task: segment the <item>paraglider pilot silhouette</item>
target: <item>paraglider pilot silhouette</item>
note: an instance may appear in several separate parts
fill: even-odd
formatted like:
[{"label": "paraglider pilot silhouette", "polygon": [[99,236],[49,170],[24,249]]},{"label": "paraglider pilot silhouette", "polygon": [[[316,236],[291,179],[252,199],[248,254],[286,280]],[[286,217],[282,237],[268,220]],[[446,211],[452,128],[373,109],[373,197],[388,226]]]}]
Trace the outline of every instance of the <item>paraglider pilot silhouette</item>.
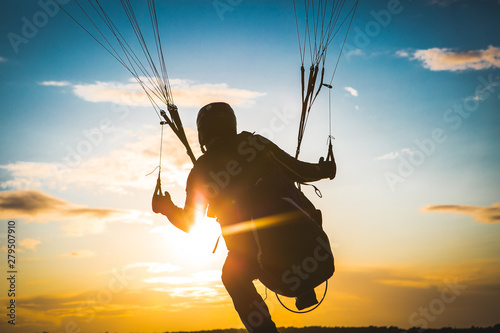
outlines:
[{"label": "paraglider pilot silhouette", "polygon": [[153,212],[165,215],[172,224],[187,233],[195,222],[196,211],[206,211],[208,217],[216,217],[222,228],[222,234],[229,252],[222,270],[222,280],[243,323],[249,332],[278,332],[265,303],[253,284],[253,280],[258,279],[268,288],[282,295],[296,298],[297,309],[304,309],[318,303],[314,288],[329,278],[334,272],[333,258],[328,239],[321,226],[321,214],[294,184],[335,177],[336,165],[332,155],[327,162],[321,158],[318,164],[302,162],[292,157],[266,138],[247,132],[237,133],[236,118],[233,110],[227,103],[217,102],[204,106],[199,112],[197,119],[199,142],[204,154],[198,158],[188,177],[186,189],[186,199],[184,208],[177,207],[172,201],[168,192],[162,193],[159,181],[152,200]]}]

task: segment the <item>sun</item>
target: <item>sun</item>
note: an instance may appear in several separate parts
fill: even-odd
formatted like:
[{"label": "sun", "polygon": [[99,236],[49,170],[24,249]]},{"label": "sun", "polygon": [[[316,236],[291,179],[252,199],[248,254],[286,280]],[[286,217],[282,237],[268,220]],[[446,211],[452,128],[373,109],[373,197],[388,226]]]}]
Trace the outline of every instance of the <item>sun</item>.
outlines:
[{"label": "sun", "polygon": [[[221,235],[221,227],[213,218],[209,218],[200,214],[196,219],[196,222],[189,232],[182,237],[182,251],[179,251],[179,256],[182,256],[186,265],[200,267],[205,266],[218,258],[220,253],[225,252],[225,244]],[[216,254],[213,253],[215,246],[218,241]]]}]

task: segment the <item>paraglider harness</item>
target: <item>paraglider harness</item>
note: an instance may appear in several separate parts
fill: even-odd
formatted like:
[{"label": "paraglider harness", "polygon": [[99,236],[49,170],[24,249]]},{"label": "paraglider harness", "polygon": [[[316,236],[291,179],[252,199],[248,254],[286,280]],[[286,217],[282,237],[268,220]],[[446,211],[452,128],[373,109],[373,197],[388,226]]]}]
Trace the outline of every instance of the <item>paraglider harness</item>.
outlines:
[{"label": "paraglider harness", "polygon": [[[313,184],[296,184],[285,176],[277,166],[270,168],[252,185],[234,194],[237,202],[244,203],[246,207],[239,207],[245,221],[250,221],[253,226],[252,233],[257,245],[257,260],[260,270],[259,279],[265,287],[274,292],[281,305],[291,312],[298,313],[310,312],[319,306],[326,296],[327,288],[327,281],[334,273],[334,259],[329,240],[322,227],[322,214],[306,196],[301,189],[301,185],[309,185],[314,187],[317,194],[321,197],[321,193]],[[324,292],[320,301],[312,309],[301,311],[296,311],[289,308],[281,301],[279,295],[290,297],[298,297],[312,290],[323,283],[326,283]],[[327,160],[333,161],[333,151],[330,143]]]}]

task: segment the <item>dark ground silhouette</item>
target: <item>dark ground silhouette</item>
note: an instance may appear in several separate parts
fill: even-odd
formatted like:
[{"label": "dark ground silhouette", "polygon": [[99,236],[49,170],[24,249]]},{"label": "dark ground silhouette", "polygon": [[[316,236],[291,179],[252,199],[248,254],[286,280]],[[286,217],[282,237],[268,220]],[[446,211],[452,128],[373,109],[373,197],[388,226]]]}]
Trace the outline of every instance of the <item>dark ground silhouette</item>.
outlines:
[{"label": "dark ground silhouette", "polygon": [[[496,324],[495,326],[485,327],[477,327],[473,326],[469,328],[457,328],[445,327],[437,329],[425,329],[416,327],[408,329],[402,329],[393,326],[389,327],[384,326],[380,327],[373,326],[363,327],[315,327],[317,326],[299,328],[293,327],[279,328],[279,333],[424,333],[485,333],[500,333],[500,324]],[[191,331],[190,333],[247,333],[246,329],[224,329],[220,330],[200,331]],[[186,333],[188,332],[164,332],[167,333]]]}]

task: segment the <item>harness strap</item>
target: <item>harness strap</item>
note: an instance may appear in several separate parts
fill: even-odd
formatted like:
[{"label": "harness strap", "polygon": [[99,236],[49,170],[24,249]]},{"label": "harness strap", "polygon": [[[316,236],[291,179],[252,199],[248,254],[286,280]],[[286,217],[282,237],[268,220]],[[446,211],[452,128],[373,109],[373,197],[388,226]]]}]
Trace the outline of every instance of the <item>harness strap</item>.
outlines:
[{"label": "harness strap", "polygon": [[219,243],[220,239],[222,235],[221,233],[217,239],[215,246],[212,252],[213,253],[215,253]]}]

